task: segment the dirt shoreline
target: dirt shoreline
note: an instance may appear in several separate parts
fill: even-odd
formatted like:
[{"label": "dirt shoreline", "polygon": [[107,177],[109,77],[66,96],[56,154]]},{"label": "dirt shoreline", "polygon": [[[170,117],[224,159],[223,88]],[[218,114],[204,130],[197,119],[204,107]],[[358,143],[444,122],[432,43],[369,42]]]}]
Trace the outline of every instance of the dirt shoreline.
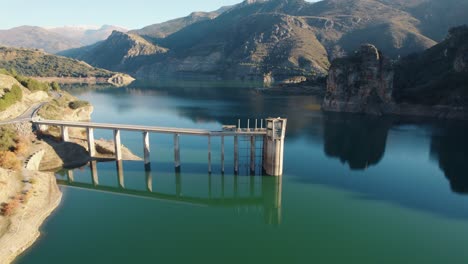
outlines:
[{"label": "dirt shoreline", "polygon": [[[11,214],[0,216],[0,230],[0,263],[10,263],[32,245],[40,235],[40,227],[50,214],[59,206],[62,196],[57,184],[53,173],[45,173],[34,171],[24,171],[21,176],[11,177],[15,173],[0,168],[0,178],[5,188],[2,188],[2,203],[7,203],[12,204],[14,199],[9,195],[15,195],[17,200],[18,195],[22,195],[21,201]],[[22,178],[22,185],[18,187],[18,177]]]}]

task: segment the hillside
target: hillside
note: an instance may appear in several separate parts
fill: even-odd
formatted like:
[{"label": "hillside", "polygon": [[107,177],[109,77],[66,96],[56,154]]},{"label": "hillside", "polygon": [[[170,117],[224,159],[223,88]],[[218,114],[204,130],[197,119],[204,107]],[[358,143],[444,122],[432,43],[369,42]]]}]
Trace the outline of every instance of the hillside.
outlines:
[{"label": "hillside", "polygon": [[0,68],[8,69],[16,71],[20,75],[36,77],[78,78],[88,78],[103,79],[99,82],[109,82],[116,85],[123,85],[128,83],[132,78],[126,75],[102,69],[96,68],[84,62],[69,58],[53,55],[37,50],[0,47]]},{"label": "hillside", "polygon": [[5,30],[0,30],[0,45],[21,48],[42,49],[47,52],[51,53],[55,53],[59,51],[79,47],[83,45],[80,42],[76,40],[45,29],[44,28],[28,26],[23,26]]},{"label": "hillside", "polygon": [[[216,77],[263,80],[264,76],[272,76],[278,80],[294,76],[321,76],[327,73],[331,60],[350,54],[360,47],[361,43],[370,43],[377,46],[386,54],[392,58],[397,58],[432,47],[444,38],[438,32],[442,30],[447,31],[450,25],[464,22],[468,23],[468,16],[460,16],[456,9],[457,4],[462,7],[466,0],[450,0],[447,5],[449,9],[454,11],[453,17],[443,13],[435,0],[326,0],[312,3],[301,0],[247,0],[242,3],[229,8],[220,14],[203,13],[155,25],[131,33],[142,35],[162,50],[160,52],[131,56],[131,59],[121,60],[133,45],[123,44],[127,41],[124,37],[119,44],[113,36],[98,46],[90,46],[62,54],[84,60],[93,65],[115,70],[120,69],[144,79],[177,76],[183,77],[202,74]],[[439,18],[444,21],[434,28],[435,18]],[[127,52],[121,49],[127,47]],[[119,54],[116,59],[114,53]]]},{"label": "hillside", "polygon": [[99,77],[110,77],[116,73],[110,71],[93,67],[81,61],[49,54],[41,51],[28,49],[18,49],[14,48],[0,47],[0,68],[11,69],[15,69],[19,74],[27,76],[49,77],[53,76],[66,77],[86,77],[90,76]]},{"label": "hillside", "polygon": [[166,22],[150,25],[145,27],[141,29],[129,31],[129,33],[135,34],[152,39],[164,38],[188,26],[201,21],[210,20],[215,18],[221,14],[229,9],[231,7],[224,7],[212,12],[193,12],[188,16],[171,20]]},{"label": "hillside", "polygon": [[114,31],[109,38],[104,41],[100,42],[88,47],[68,51],[60,53],[60,54],[82,60],[87,62],[94,66],[117,71],[125,71],[130,72],[129,68],[128,61],[136,57],[145,57],[156,54],[162,54],[167,52],[167,49],[155,45],[149,42],[138,35]]},{"label": "hillside", "polygon": [[404,102],[431,105],[468,106],[468,26],[462,26],[451,29],[448,37],[444,41],[430,49],[420,54],[414,54],[403,59],[396,65],[394,98],[398,102]]}]

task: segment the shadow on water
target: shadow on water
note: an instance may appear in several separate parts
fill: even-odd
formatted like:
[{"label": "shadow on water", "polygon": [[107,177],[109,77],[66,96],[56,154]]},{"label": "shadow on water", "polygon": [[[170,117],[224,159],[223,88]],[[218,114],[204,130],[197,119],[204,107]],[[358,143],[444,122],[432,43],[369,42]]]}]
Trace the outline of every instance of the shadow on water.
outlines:
[{"label": "shadow on water", "polygon": [[[89,169],[89,175],[85,177],[75,177],[76,170],[62,170],[57,173],[57,181],[59,185],[107,193],[153,199],[168,202],[188,204],[198,206],[221,207],[243,209],[256,208],[262,211],[266,225],[281,225],[282,177],[226,175],[207,175],[206,186],[195,186],[188,183],[184,184],[184,175],[179,168],[171,172],[158,170],[158,172],[152,171],[150,166],[145,166],[144,170],[136,169],[135,165],[142,165],[138,162],[127,163],[129,169],[124,169],[124,161],[115,162],[115,169],[114,173],[105,172],[101,175],[96,161],[92,161],[85,170]],[[172,191],[160,191],[156,190],[159,172],[170,176],[175,184]],[[111,185],[99,181],[106,177],[115,177],[117,184]],[[136,185],[141,188],[126,187],[127,182],[132,182],[132,186]],[[195,190],[198,194],[197,196],[186,194]],[[144,177],[138,177],[133,173],[144,174]],[[131,173],[130,178],[125,178],[125,173]],[[242,192],[241,188],[249,190]],[[138,179],[145,179],[140,183]],[[163,167],[169,168],[169,164]]]},{"label": "shadow on water", "polygon": [[356,115],[346,115],[335,113],[326,113],[324,117],[323,127],[324,131],[324,151],[327,156],[339,158],[342,163],[348,163],[351,170],[363,170],[372,165],[376,165],[380,162],[384,155],[387,141],[388,132],[392,125],[392,119],[385,117],[364,116]]},{"label": "shadow on water", "polygon": [[[298,182],[312,184],[320,184],[357,193],[356,199],[384,201],[403,207],[456,219],[468,219],[468,210],[466,210],[466,199],[457,194],[468,194],[468,141],[465,134],[468,129],[466,122],[458,121],[443,121],[431,119],[419,119],[403,117],[374,117],[350,114],[323,113],[323,141],[325,154],[333,159],[339,159],[343,164],[348,164],[348,168],[338,168],[330,162],[329,168],[321,164],[317,173],[307,175],[299,172],[294,173]],[[451,191],[447,191],[444,181],[437,177],[439,173],[430,166],[431,161],[436,161],[450,183]],[[405,160],[399,155],[408,155],[404,152],[413,147],[417,148],[414,159]],[[396,149],[387,154],[388,142],[391,134],[393,135],[391,147]],[[430,153],[421,156],[426,148],[430,148]],[[428,162],[420,163],[426,156]],[[427,143],[431,146],[421,146]]]},{"label": "shadow on water", "polygon": [[444,173],[450,183],[451,190],[460,194],[468,194],[468,139],[466,133],[468,131],[468,127],[465,123],[445,122],[437,126],[431,140],[431,157],[438,162],[439,166]]}]

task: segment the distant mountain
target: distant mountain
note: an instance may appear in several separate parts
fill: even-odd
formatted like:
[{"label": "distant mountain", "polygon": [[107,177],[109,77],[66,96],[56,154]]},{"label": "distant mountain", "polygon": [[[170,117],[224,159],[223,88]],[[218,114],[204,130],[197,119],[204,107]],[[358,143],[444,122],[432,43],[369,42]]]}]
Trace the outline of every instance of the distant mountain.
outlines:
[{"label": "distant mountain", "polygon": [[51,53],[55,53],[59,51],[79,47],[83,45],[80,42],[76,40],[40,27],[28,26],[23,26],[5,30],[0,30],[0,45],[14,47],[25,48],[42,49],[47,52]]},{"label": "distant mountain", "polygon": [[[261,80],[266,76],[282,79],[292,76],[305,76],[309,77],[326,75],[332,59],[353,53],[363,43],[370,43],[379,47],[384,53],[393,58],[424,50],[443,40],[442,31],[446,32],[452,24],[468,23],[468,17],[456,7],[465,7],[467,0],[450,0],[446,1],[428,0],[327,0],[312,3],[301,0],[247,0],[222,12],[202,13],[194,13],[190,16],[151,26],[131,32],[143,36],[164,52],[159,52],[133,56],[124,62],[114,57],[113,48],[118,47],[118,54],[126,54],[121,49],[126,46],[115,42],[116,38],[101,43],[98,48],[91,46],[76,50],[69,55],[109,69],[120,69],[144,79],[168,76],[187,76],[202,74],[217,77]],[[99,57],[99,64],[95,64],[95,57]]]},{"label": "distant mountain", "polygon": [[61,51],[93,44],[99,41],[105,40],[115,30],[126,32],[126,29],[119,27],[106,25],[99,28],[79,27],[74,27],[46,28],[31,26],[23,26],[14,28],[7,30],[0,30],[0,45],[21,48],[41,49],[49,53],[56,53]]},{"label": "distant mountain", "polygon": [[128,30],[121,27],[110,25],[103,25],[102,27],[72,26],[59,27],[53,28],[49,28],[48,30],[56,33],[79,42],[82,46],[94,44],[95,43],[107,39],[111,35],[114,30],[125,32]]},{"label": "distant mountain", "polygon": [[167,52],[167,49],[160,47],[149,42],[138,35],[114,31],[109,38],[104,41],[99,42],[91,46],[78,49],[72,49],[58,54],[66,56],[73,57],[77,59],[85,61],[97,67],[118,71],[126,70],[128,73],[128,64],[131,59],[138,57],[147,57],[156,54],[162,54]]}]

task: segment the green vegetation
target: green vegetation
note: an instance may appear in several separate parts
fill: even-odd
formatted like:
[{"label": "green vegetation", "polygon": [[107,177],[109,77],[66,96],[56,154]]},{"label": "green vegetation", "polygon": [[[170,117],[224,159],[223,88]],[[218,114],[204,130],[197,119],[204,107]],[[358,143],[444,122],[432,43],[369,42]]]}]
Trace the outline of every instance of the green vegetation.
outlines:
[{"label": "green vegetation", "polygon": [[55,81],[50,84],[52,90],[55,91],[60,91],[61,89],[60,85],[56,82]]},{"label": "green vegetation", "polygon": [[41,108],[38,114],[43,118],[51,120],[62,120],[64,117],[64,112],[68,110],[69,111],[78,109],[82,107],[89,106],[89,102],[77,100],[72,96],[65,92],[62,92],[62,96],[58,99],[53,100]]},{"label": "green vegetation", "polygon": [[34,79],[25,77],[20,75],[18,75],[14,77],[25,87],[32,92],[39,91],[43,91],[48,92],[50,89],[50,87],[48,83],[38,81]]},{"label": "green vegetation", "polygon": [[90,104],[89,102],[85,101],[77,100],[79,101],[73,101],[69,103],[69,107],[74,110],[87,106],[91,105]]},{"label": "green vegetation", "polygon": [[87,77],[108,78],[114,75],[116,73],[102,69],[95,68],[83,62],[77,60],[54,55],[51,55],[38,50],[22,49],[4,47],[0,47],[0,68],[13,69],[9,71],[4,70],[0,73],[8,73],[13,76],[19,74],[19,75],[39,77],[78,77],[85,78]]},{"label": "green vegetation", "polygon": [[2,98],[0,98],[0,111],[4,111],[5,110],[9,107],[17,102],[22,100],[22,96],[23,96],[21,88],[17,85],[12,85],[14,86],[10,89],[12,90],[4,89],[4,94]]}]

